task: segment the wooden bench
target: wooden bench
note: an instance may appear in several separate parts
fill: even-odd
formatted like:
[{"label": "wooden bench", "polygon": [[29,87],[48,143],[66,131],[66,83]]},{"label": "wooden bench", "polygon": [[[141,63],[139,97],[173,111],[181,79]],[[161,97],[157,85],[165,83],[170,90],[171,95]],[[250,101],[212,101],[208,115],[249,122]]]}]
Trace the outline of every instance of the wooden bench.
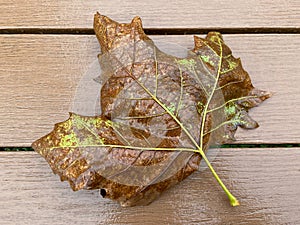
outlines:
[{"label": "wooden bench", "polygon": [[66,119],[79,81],[99,52],[99,46],[92,30],[93,14],[98,11],[120,22],[129,22],[133,16],[138,15],[143,19],[144,27],[154,41],[175,42],[187,48],[192,48],[193,40],[191,33],[205,33],[210,30],[217,30],[225,33],[224,38],[236,57],[241,57],[244,67],[249,73],[256,87],[274,92],[274,96],[257,108],[251,110],[251,115],[261,124],[258,129],[247,131],[239,129],[236,135],[237,140],[231,148],[221,148],[213,164],[219,175],[241,202],[241,206],[233,208],[229,204],[223,192],[208,169],[195,173],[180,184],[164,193],[158,200],[146,207],[121,208],[117,203],[99,197],[98,191],[86,191],[72,192],[67,183],[60,182],[58,177],[53,175],[47,163],[36,152],[0,152],[0,224],[256,224],[300,224],[300,87],[300,65],[299,61],[300,39],[300,4],[299,0],[225,1],[185,1],[174,0],[164,2],[142,1],[118,1],[114,0],[92,1],[24,1],[0,0],[0,147],[29,147],[33,141],[51,131],[54,124]]}]

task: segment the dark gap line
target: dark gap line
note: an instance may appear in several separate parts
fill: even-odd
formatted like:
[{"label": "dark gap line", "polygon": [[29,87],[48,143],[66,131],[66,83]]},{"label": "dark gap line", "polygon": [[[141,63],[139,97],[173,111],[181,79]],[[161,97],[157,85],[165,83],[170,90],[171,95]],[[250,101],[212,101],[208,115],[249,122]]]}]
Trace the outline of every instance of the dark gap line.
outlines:
[{"label": "dark gap line", "polygon": [[[201,34],[206,34],[211,31],[215,31],[219,32],[223,34],[300,34],[300,27],[283,28],[279,27],[269,28],[261,28],[256,28],[144,28],[146,35],[178,35]],[[0,30],[0,34],[42,34],[59,35],[63,34],[68,35],[95,35],[94,30],[90,28],[31,28],[5,28]]]},{"label": "dark gap line", "polygon": [[220,146],[220,148],[299,148],[300,146],[300,144],[294,143],[284,143],[280,144],[225,144]]},{"label": "dark gap line", "polygon": [[[225,144],[218,147],[227,149],[232,148],[270,148],[268,149],[275,148],[300,148],[300,144],[290,143],[284,143],[280,144]],[[30,147],[0,147],[0,152],[9,151],[32,151],[34,150]],[[210,147],[213,148],[213,147],[214,146]]]}]

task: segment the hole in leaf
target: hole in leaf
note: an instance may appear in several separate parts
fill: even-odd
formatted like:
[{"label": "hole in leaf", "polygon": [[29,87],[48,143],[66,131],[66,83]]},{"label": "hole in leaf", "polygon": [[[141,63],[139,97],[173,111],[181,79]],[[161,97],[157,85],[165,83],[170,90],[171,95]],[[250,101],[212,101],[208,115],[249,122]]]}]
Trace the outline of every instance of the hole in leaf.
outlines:
[{"label": "hole in leaf", "polygon": [[107,193],[105,189],[100,189],[100,193],[103,198],[105,198],[105,197]]}]

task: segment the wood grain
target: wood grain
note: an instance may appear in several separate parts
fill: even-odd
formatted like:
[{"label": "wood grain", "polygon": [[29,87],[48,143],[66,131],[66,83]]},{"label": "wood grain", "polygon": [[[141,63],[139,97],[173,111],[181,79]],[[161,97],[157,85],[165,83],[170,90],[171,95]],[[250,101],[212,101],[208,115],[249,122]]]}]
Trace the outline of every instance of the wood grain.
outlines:
[{"label": "wood grain", "polygon": [[205,0],[187,2],[182,0],[156,1],[136,1],[132,0],[126,1],[117,0],[85,1],[76,0],[60,1],[51,1],[43,0],[39,1],[31,0],[0,0],[0,29],[11,28],[92,28],[93,15],[97,11],[114,19],[121,22],[129,22],[135,16],[139,15],[143,20],[146,28],[248,28],[262,28],[267,27],[296,28],[300,28],[300,2],[297,0],[267,0],[253,1],[233,0],[221,1],[217,0],[203,1]]},{"label": "wood grain", "polygon": [[[93,62],[97,64],[96,57],[99,51],[99,46],[94,36],[54,35],[0,35],[0,42],[0,94],[0,146],[30,146],[32,141],[44,135],[52,130],[54,124],[67,119],[73,99],[76,93],[78,84]],[[300,99],[300,78],[299,74],[300,66],[297,59],[300,42],[300,35],[224,35],[225,40],[232,49],[235,56],[241,57],[244,67],[251,75],[254,85],[262,89],[274,92],[273,97],[251,111],[251,115],[260,123],[260,128],[248,131],[239,130],[236,136],[238,140],[237,143],[299,143]],[[162,50],[181,55],[186,52],[186,48],[192,48],[192,36],[153,36],[154,40],[158,43]],[[89,89],[83,93],[91,93]],[[78,102],[81,106],[85,102]],[[176,43],[181,46],[175,45],[169,43]]]},{"label": "wood grain", "polygon": [[47,163],[37,154],[33,152],[0,152],[0,195],[1,203],[0,220],[2,224],[91,224],[143,224],[147,225],[158,224],[237,224],[300,224],[300,211],[300,167],[299,163],[300,151],[299,147],[289,149],[223,149],[219,152],[213,163],[216,170],[232,192],[240,199],[241,206],[233,208],[229,204],[226,197],[212,176],[211,172],[207,169],[195,173],[183,182],[164,193],[159,199],[148,206],[142,207],[122,208],[116,203],[100,197],[97,191],[86,191],[72,192],[67,183],[60,183],[58,176],[53,175]]}]

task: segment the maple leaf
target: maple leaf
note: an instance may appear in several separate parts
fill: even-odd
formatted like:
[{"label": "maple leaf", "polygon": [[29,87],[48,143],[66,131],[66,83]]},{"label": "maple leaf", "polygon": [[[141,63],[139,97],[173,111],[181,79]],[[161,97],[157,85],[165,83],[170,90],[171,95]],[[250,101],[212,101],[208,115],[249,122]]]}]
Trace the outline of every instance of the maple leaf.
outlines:
[{"label": "maple leaf", "polygon": [[102,196],[118,201],[122,206],[145,205],[150,203],[160,195],[163,191],[180,182],[199,168],[200,159],[204,160],[228,196],[232,205],[238,205],[238,202],[227,189],[216,173],[205,155],[205,151],[213,144],[220,144],[233,137],[237,127],[256,128],[258,124],[248,116],[247,111],[269,97],[269,93],[257,90],[252,86],[249,76],[242,68],[240,61],[232,56],[230,50],[225,44],[221,35],[215,32],[211,33],[204,39],[195,37],[195,47],[186,58],[179,58],[162,53],[144,32],[140,18],[135,17],[130,24],[121,24],[97,13],[94,19],[94,28],[101,47],[101,53],[98,57],[103,72],[100,77],[104,84],[101,89],[101,103],[102,114],[98,116],[87,116],[70,113],[69,119],[56,125],[52,132],[33,143],[32,147],[46,159],[54,172],[60,176],[62,180],[68,180],[73,190],[86,189],[101,189]]}]

